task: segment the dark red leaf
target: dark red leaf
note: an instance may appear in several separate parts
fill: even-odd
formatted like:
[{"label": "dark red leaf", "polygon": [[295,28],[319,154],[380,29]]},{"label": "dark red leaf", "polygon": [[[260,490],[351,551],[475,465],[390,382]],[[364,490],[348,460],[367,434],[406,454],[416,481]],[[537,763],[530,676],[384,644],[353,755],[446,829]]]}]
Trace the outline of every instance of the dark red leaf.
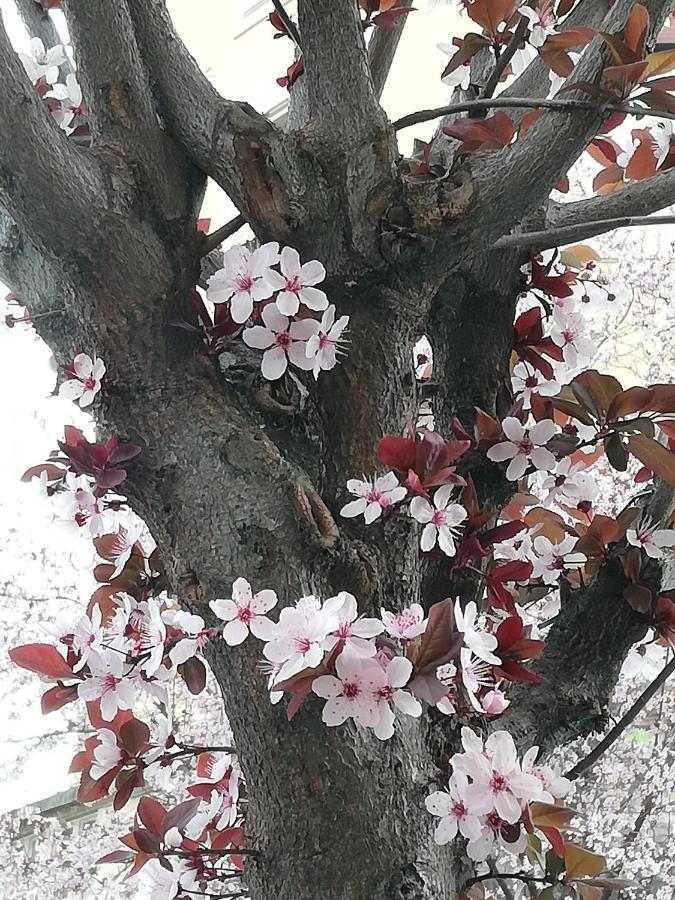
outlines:
[{"label": "dark red leaf", "polygon": [[13,663],[20,667],[54,679],[73,678],[72,668],[53,645],[40,643],[22,645],[9,650],[9,656]]}]

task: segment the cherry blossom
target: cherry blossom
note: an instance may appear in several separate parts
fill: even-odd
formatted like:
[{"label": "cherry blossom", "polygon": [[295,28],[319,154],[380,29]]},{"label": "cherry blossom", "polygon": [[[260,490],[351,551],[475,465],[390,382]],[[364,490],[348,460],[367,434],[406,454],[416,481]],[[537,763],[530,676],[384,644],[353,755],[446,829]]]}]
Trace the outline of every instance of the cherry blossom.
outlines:
[{"label": "cherry blossom", "polygon": [[375,691],[381,674],[381,669],[377,663],[343,651],[336,660],[336,670],[337,676],[329,675],[320,676],[313,681],[312,689],[318,696],[327,700],[322,712],[322,721],[330,727],[340,725],[350,718],[367,727],[375,728],[379,720],[380,712]]},{"label": "cherry blossom", "polygon": [[467,776],[462,771],[456,771],[450,779],[448,791],[437,791],[428,796],[425,800],[426,809],[433,815],[440,818],[435,831],[434,839],[437,844],[443,845],[454,839],[458,832],[467,839],[475,839],[481,836],[482,824],[478,817],[470,812],[466,799],[466,792],[469,785]]},{"label": "cherry blossom", "polygon": [[78,685],[78,695],[86,701],[100,700],[101,717],[106,721],[112,721],[118,710],[131,709],[135,701],[136,692],[133,680],[125,676],[123,660],[123,654],[111,651],[103,658],[92,657],[88,663],[92,674]]},{"label": "cherry blossom", "polygon": [[44,77],[47,82],[51,84],[57,80],[59,66],[66,62],[66,58],[63,45],[57,44],[47,51],[42,40],[38,37],[30,39],[29,53],[18,53],[19,57],[30,80],[34,83]]},{"label": "cherry blossom", "polygon": [[407,489],[399,483],[397,476],[392,471],[379,477],[373,481],[364,477],[364,480],[350,479],[347,483],[347,488],[349,492],[357,496],[357,500],[351,501],[341,508],[341,515],[350,518],[363,515],[366,524],[370,524],[380,517],[381,513],[404,499],[407,493]]},{"label": "cherry blossom", "polygon": [[135,543],[139,540],[145,529],[145,525],[142,519],[137,516],[133,516],[127,521],[127,525],[120,528],[120,533],[117,537],[110,552],[111,561],[114,563],[115,567],[111,576],[111,580],[119,576],[130,558]]},{"label": "cherry blossom", "polygon": [[555,456],[544,446],[557,431],[557,427],[551,420],[543,419],[530,428],[526,428],[516,417],[506,417],[502,423],[502,429],[508,440],[492,446],[487,453],[488,458],[496,462],[510,461],[506,471],[507,480],[516,481],[525,473],[529,462],[538,470],[550,471],[556,466]]},{"label": "cherry blossom", "polygon": [[534,765],[539,752],[539,746],[533,746],[523,755],[522,764],[522,772],[527,775],[532,775],[541,782],[542,792],[540,799],[544,802],[553,804],[555,800],[564,798],[572,789],[572,782],[568,779],[557,774],[551,767],[544,765]]},{"label": "cherry blossom", "polygon": [[76,476],[69,472],[65,477],[63,484],[63,490],[54,495],[53,502],[55,514],[59,519],[62,526],[77,531],[85,524],[93,538],[116,531],[118,517],[115,511],[106,507],[104,499],[95,496],[91,490],[91,483],[87,476]]},{"label": "cherry blossom", "polygon": [[494,716],[501,715],[510,704],[501,690],[493,689],[480,698],[480,703],[482,708],[486,715]]},{"label": "cherry blossom", "polygon": [[308,341],[318,330],[318,323],[313,319],[303,319],[291,323],[287,317],[281,314],[274,304],[268,304],[262,311],[264,326],[256,325],[243,331],[243,339],[247,346],[264,351],[261,367],[263,377],[270,381],[280,379],[286,371],[288,362],[303,370],[312,370],[314,363],[308,355]]},{"label": "cherry blossom", "polygon": [[545,504],[556,502],[573,507],[584,501],[591,502],[597,497],[598,490],[597,485],[586,471],[583,461],[572,463],[571,457],[567,456],[558,462],[554,472],[542,479],[540,487],[542,491],[547,493],[544,499]]},{"label": "cherry blossom", "polygon": [[181,638],[169,652],[169,656],[175,666],[182,664],[195,655],[197,651],[201,651],[210,639],[210,632],[205,626],[203,617],[183,611],[170,611],[172,615],[167,615],[168,611],[163,614],[164,621],[181,631],[186,637]]},{"label": "cherry blossom", "polygon": [[523,362],[518,362],[514,367],[511,374],[514,393],[522,399],[524,409],[530,409],[532,393],[548,397],[556,396],[560,391],[560,386],[558,382],[552,379],[548,380],[537,370]]},{"label": "cherry blossom", "polygon": [[232,599],[216,599],[209,604],[214,613],[221,619],[227,622],[223,631],[223,638],[228,645],[234,646],[242,643],[250,632],[260,639],[268,639],[273,632],[273,624],[265,615],[279,602],[276,593],[272,590],[263,590],[254,594],[250,585],[244,578],[238,578],[232,585]]},{"label": "cherry blossom", "polygon": [[534,565],[532,577],[537,578],[541,577],[545,584],[555,584],[561,576],[571,569],[582,567],[586,562],[586,556],[582,553],[574,551],[577,539],[574,535],[566,535],[560,542],[555,543],[545,536],[541,535],[534,538],[533,545],[536,556],[533,561]]},{"label": "cherry blossom", "polygon": [[437,542],[442,552],[449,556],[453,556],[456,551],[454,539],[460,530],[458,526],[467,518],[467,512],[461,505],[450,502],[453,486],[448,484],[437,489],[433,498],[433,506],[426,498],[417,496],[412,499],[410,506],[410,511],[413,518],[424,525],[420,542],[421,550],[427,552],[433,549]]},{"label": "cherry blossom", "polygon": [[497,637],[476,626],[478,616],[476,602],[470,601],[463,610],[459,598],[455,603],[455,622],[458,630],[463,633],[463,642],[465,647],[471,650],[475,656],[492,665],[498,665],[502,662],[493,652],[498,646]]},{"label": "cherry blossom", "polygon": [[622,676],[629,678],[639,678],[650,682],[659,674],[666,662],[666,648],[656,643],[654,629],[649,629],[642,642],[634,646],[626,657],[621,670]]},{"label": "cherry blossom", "polygon": [[573,314],[558,317],[555,312],[551,329],[551,337],[555,344],[562,348],[564,363],[569,369],[574,369],[582,362],[586,363],[592,359],[596,351],[595,343],[587,336],[588,326],[581,316]]},{"label": "cherry blossom", "polygon": [[296,674],[305,668],[318,667],[324,656],[323,646],[327,637],[339,627],[338,617],[334,611],[324,609],[320,601],[312,595],[299,599],[294,607],[286,607],[281,610],[278,623],[274,627],[273,635],[263,649],[263,655],[271,662],[281,664],[275,681],[280,682]]},{"label": "cherry blossom", "polygon": [[374,729],[376,736],[382,740],[386,740],[393,736],[395,715],[389,704],[392,702],[397,710],[413,717],[419,717],[422,713],[422,707],[418,700],[408,692],[401,689],[409,682],[412,675],[413,667],[411,662],[407,658],[398,656],[391,659],[378,657],[377,661],[379,665],[380,671],[375,678],[373,691],[379,710],[379,717]]},{"label": "cherry blossom", "polygon": [[307,342],[307,356],[312,360],[313,372],[316,381],[320,372],[333,369],[337,363],[337,355],[343,334],[349,323],[349,316],[343,315],[335,322],[335,307],[332,303],[323,313],[317,333],[313,334]]},{"label": "cherry blossom", "polygon": [[552,0],[541,0],[533,9],[524,2],[518,9],[519,13],[530,21],[530,35],[528,39],[529,43],[534,47],[538,48],[543,45],[548,35],[554,32],[557,22],[557,18],[554,12]]},{"label": "cherry blossom", "polygon": [[415,603],[409,607],[394,613],[381,608],[381,615],[386,631],[393,637],[404,643],[417,637],[425,631],[427,623],[422,606]]},{"label": "cherry blossom", "polygon": [[462,647],[460,651],[461,675],[463,684],[471,704],[478,712],[484,712],[478,696],[479,692],[486,687],[492,687],[494,683],[494,677],[491,664],[473,654],[469,648]]},{"label": "cherry blossom", "polygon": [[109,729],[98,729],[97,736],[99,742],[94,749],[93,756],[94,761],[90,769],[90,775],[92,779],[97,780],[101,778],[108,772],[120,763],[122,759],[122,753],[117,742],[117,737],[115,733]]},{"label": "cherry blossom", "polygon": [[136,900],[172,900],[182,893],[181,888],[190,889],[196,885],[196,875],[192,870],[188,869],[182,860],[171,860],[171,871],[164,868],[157,859],[151,858],[145,864],[140,871],[139,880],[139,891]]},{"label": "cherry blossom", "polygon": [[162,617],[160,605],[156,599],[152,598],[148,602],[148,609],[141,626],[141,649],[149,654],[147,659],[142,662],[141,667],[149,676],[156,673],[162,663],[164,655],[164,645],[166,638],[166,627]]},{"label": "cherry blossom", "polygon": [[80,660],[74,667],[74,671],[78,671],[84,667],[92,656],[100,655],[102,651],[103,631],[101,626],[102,616],[100,607],[96,604],[92,610],[91,618],[87,615],[81,616],[74,630],[73,637],[73,646],[80,654]]},{"label": "cherry blossom", "polygon": [[76,77],[73,73],[68,73],[65,84],[59,83],[54,84],[51,90],[44,96],[53,98],[59,101],[58,105],[51,112],[59,127],[67,131],[76,117],[84,114],[85,110],[82,92]]},{"label": "cherry blossom", "polygon": [[542,785],[538,778],[529,774],[523,774],[517,758],[516,748],[511,735],[504,730],[491,733],[486,743],[487,755],[473,752],[461,754],[461,761],[457,756],[453,757],[453,764],[472,779],[472,784],[468,786],[465,794],[468,806],[472,813],[478,815],[490,813],[494,809],[502,820],[509,823],[517,823],[521,816],[523,803],[540,799],[542,792]]},{"label": "cherry blossom", "polygon": [[657,525],[648,519],[642,519],[635,528],[627,529],[626,538],[629,544],[643,549],[648,556],[655,559],[661,559],[675,548],[675,530],[669,529],[659,529]]},{"label": "cherry blossom", "polygon": [[230,310],[233,320],[237,323],[244,323],[252,314],[254,301],[268,300],[275,291],[274,273],[271,267],[279,262],[279,243],[269,242],[252,252],[240,245],[232,247],[225,252],[223,259],[223,267],[208,280],[207,299],[216,304],[230,301]]},{"label": "cherry blossom", "polygon": [[[84,408],[91,405],[101,388],[101,382],[106,372],[106,368],[102,360],[98,357],[92,358],[86,354],[81,353],[74,357],[72,364],[72,377],[62,383],[59,389],[59,395],[67,399],[79,402],[80,407]],[[70,366],[67,371],[71,371]]]},{"label": "cherry blossom", "polygon": [[325,293],[313,286],[325,280],[326,271],[323,265],[317,260],[313,260],[301,265],[298,251],[290,247],[284,247],[281,252],[280,265],[282,275],[272,270],[270,277],[270,282],[279,293],[276,298],[276,305],[280,313],[286,316],[292,316],[297,314],[301,303],[315,311],[325,310],[328,305],[328,301]]},{"label": "cherry blossom", "polygon": [[354,596],[348,592],[342,591],[335,597],[327,599],[324,610],[333,612],[337,615],[339,624],[336,630],[327,637],[324,643],[324,650],[329,651],[339,642],[344,642],[344,650],[363,657],[373,657],[376,652],[376,646],[372,639],[381,633],[385,629],[381,619],[362,617],[358,618],[357,602]]}]

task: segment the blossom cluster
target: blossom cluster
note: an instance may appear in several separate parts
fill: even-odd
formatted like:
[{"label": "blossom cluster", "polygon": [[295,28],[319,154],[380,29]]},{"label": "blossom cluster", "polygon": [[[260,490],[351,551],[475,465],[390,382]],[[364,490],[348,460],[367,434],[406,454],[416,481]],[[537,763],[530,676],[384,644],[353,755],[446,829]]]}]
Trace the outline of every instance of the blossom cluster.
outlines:
[{"label": "blossom cluster", "polygon": [[[349,317],[344,315],[337,319],[334,305],[330,305],[325,292],[315,286],[326,278],[325,268],[317,259],[302,264],[298,253],[293,247],[285,247],[280,251],[278,242],[269,242],[252,251],[239,244],[225,251],[222,267],[209,280],[206,298],[213,304],[226,304],[233,324],[230,334],[234,334],[247,323],[253,323],[243,329],[242,338],[246,346],[263,351],[261,370],[264,378],[273,381],[282,377],[290,364],[303,371],[312,371],[316,380],[322,370],[334,369]],[[314,311],[323,313],[320,320],[313,316]]]},{"label": "blossom cluster", "polygon": [[53,118],[60,128],[69,135],[79,130],[86,131],[87,126],[84,121],[87,112],[80,86],[74,73],[70,72],[65,76],[64,82],[58,82],[60,68],[69,63],[63,44],[58,44],[46,50],[41,38],[34,37],[30,40],[28,52],[18,54],[28,77],[34,85]]},{"label": "blossom cluster", "polygon": [[468,839],[467,853],[472,860],[483,861],[496,850],[502,849],[514,855],[524,854],[528,846],[527,834],[532,832],[532,819],[528,813],[528,804],[535,802],[552,804],[566,795],[572,787],[569,780],[556,774],[549,766],[535,765],[539,747],[531,747],[519,761],[513,737],[503,730],[492,732],[485,742],[468,727],[462,727],[463,752],[454,754],[451,759],[452,772],[449,778],[447,790],[433,792],[425,801],[427,810],[439,819],[435,832],[435,839],[438,844],[446,844],[458,834]]}]

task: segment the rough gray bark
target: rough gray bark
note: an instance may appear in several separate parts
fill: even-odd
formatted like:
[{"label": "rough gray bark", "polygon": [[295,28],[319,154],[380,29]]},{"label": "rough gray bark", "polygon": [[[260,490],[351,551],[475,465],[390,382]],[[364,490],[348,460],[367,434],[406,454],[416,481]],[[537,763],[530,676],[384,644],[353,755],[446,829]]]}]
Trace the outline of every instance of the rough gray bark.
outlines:
[{"label": "rough gray bark", "polygon": [[[386,431],[400,432],[415,399],[410,357],[416,334],[428,332],[434,344],[439,385],[434,400],[441,432],[454,414],[470,425],[475,405],[499,414],[509,404],[508,363],[523,253],[491,251],[490,245],[539,207],[601,121],[598,115],[547,114],[512,149],[481,154],[446,177],[410,182],[400,170],[393,130],[379,106],[353,1],[300,0],[300,25],[307,62],[308,124],[285,135],[247,105],[226,100],[215,92],[176,36],[162,0],[67,1],[66,9],[95,120],[93,149],[73,148],[44,113],[6,42],[0,42],[2,93],[0,272],[34,313],[53,312],[36,325],[62,361],[76,345],[94,348],[105,360],[116,388],[100,409],[100,427],[131,437],[144,448],[125,488],[154,533],[173,584],[187,607],[209,618],[208,600],[227,595],[234,577],[245,575],[256,587],[273,586],[286,605],[302,594],[352,590],[365,611],[472,590],[462,583],[442,585],[418,558],[415,534],[392,518],[377,530],[336,519],[347,478],[373,470],[375,441]],[[435,847],[423,802],[441,743],[455,736],[412,720],[387,744],[348,727],[327,730],[310,701],[289,726],[282,707],[269,705],[255,646],[235,648],[212,647],[210,660],[224,697],[250,793],[247,843],[263,854],[246,869],[254,900],[434,900],[455,897],[466,873],[459,851]],[[260,240],[277,239],[327,263],[329,297],[351,320],[349,353],[340,366],[313,386],[302,410],[298,397],[261,393],[256,377],[258,359],[244,350],[239,367],[249,378],[224,375],[200,353],[200,341],[169,323],[193,317],[186,293],[198,279],[203,240],[194,227],[206,174],[224,187]],[[561,611],[542,667],[555,673],[561,696],[553,703],[547,686],[527,689],[516,728],[521,740],[549,743],[595,727],[588,710],[606,702],[636,625],[629,609],[612,616],[623,588],[612,574]],[[471,460],[483,498],[503,501],[509,495],[496,467]],[[657,209],[654,191],[634,189],[635,212]],[[594,44],[580,70],[591,79],[598,73],[602,50]],[[618,1],[608,14],[608,27],[621,25],[629,3]],[[657,17],[667,11],[669,0],[652,1]]]}]

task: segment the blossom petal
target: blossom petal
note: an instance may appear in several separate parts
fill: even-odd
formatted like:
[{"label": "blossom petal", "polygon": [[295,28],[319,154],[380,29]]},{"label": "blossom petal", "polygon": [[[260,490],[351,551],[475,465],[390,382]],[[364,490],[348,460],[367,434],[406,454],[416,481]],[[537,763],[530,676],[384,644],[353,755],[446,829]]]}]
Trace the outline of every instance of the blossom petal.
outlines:
[{"label": "blossom petal", "polygon": [[281,378],[287,369],[287,358],[283,348],[277,346],[271,349],[266,350],[263,356],[261,367],[263,377],[271,381]]}]

